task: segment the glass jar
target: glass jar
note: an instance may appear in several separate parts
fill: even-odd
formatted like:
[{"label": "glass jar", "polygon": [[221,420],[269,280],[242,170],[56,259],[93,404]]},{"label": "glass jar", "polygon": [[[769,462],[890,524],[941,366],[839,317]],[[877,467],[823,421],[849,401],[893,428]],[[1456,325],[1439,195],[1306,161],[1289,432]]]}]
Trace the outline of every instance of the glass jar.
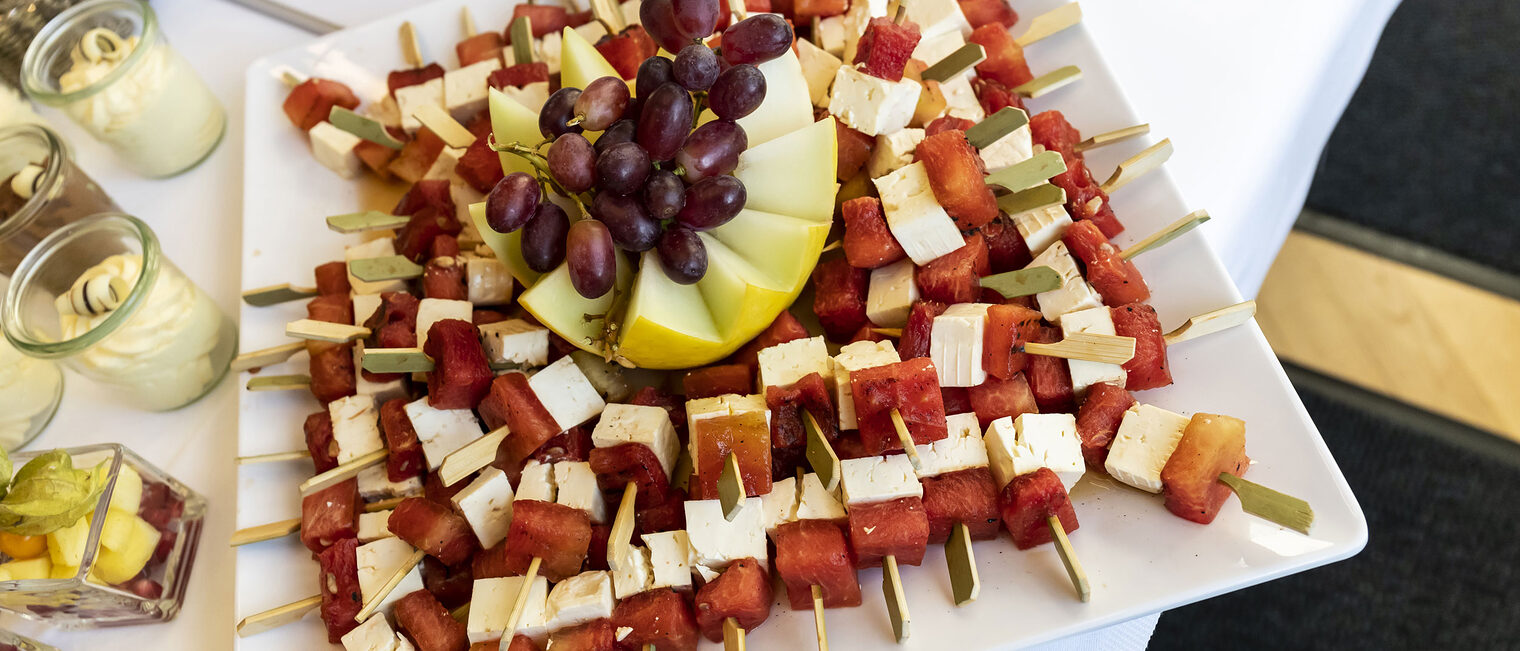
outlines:
[{"label": "glass jar", "polygon": [[[105,461],[110,478],[92,511],[75,524],[49,534],[51,548],[57,548],[59,556],[75,555],[78,565],[67,565],[50,550],[28,560],[0,555],[6,562],[32,563],[6,575],[20,574],[24,577],[0,581],[0,609],[66,629],[131,625],[172,619],[180,610],[200,537],[207,503],[199,494],[117,443],[66,449],[77,469],[91,469]],[[37,453],[18,454],[13,461],[18,469]],[[110,529],[105,548],[101,545],[110,520]],[[45,569],[48,578],[35,578]]]},{"label": "glass jar", "polygon": [[32,358],[21,354],[5,340],[0,339],[0,446],[9,451],[15,451],[37,437],[53,418],[62,396],[63,388],[63,376],[57,364],[50,360]]},{"label": "glass jar", "polygon": [[20,264],[0,308],[0,325],[6,338],[24,355],[60,360],[78,373],[114,387],[136,407],[155,411],[172,410],[193,402],[210,390],[226,372],[237,347],[235,325],[200,288],[188,279],[161,251],[154,232],[136,217],[106,213],[69,224],[42,241]]},{"label": "glass jar", "polygon": [[54,647],[11,632],[0,629],[0,651],[59,651]]},{"label": "glass jar", "polygon": [[226,119],[224,108],[185,59],[172,49],[160,30],[153,10],[141,0],[93,0],[68,9],[47,24],[29,46],[22,63],[22,85],[27,94],[41,103],[61,109],[96,138],[109,145],[130,166],[146,176],[169,177],[195,166],[215,149],[225,131]]},{"label": "glass jar", "polygon": [[78,4],[78,0],[0,0],[0,80],[13,87],[20,88],[19,74],[24,53],[35,36],[48,21],[72,5]]},{"label": "glass jar", "polygon": [[56,133],[41,125],[24,125],[0,130],[0,275],[12,275],[23,257],[44,238],[64,225],[94,214],[121,211],[101,187],[75,165],[65,145]]}]

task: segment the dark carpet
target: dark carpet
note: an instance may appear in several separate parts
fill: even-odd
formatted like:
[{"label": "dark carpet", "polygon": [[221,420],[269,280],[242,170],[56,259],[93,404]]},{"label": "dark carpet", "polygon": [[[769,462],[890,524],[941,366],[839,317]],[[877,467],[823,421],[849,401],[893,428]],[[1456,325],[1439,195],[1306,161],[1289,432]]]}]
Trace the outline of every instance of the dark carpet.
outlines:
[{"label": "dark carpet", "polygon": [[1405,0],[1389,21],[1366,76],[1330,140],[1307,201],[1311,208],[1393,235],[1424,244],[1511,273],[1520,274],[1520,204],[1514,193],[1520,186],[1520,7],[1516,0]]},{"label": "dark carpet", "polygon": [[1150,649],[1520,649],[1520,446],[1303,371],[1291,370],[1295,385],[1362,505],[1371,529],[1367,549],[1352,559],[1164,613],[1151,641]]}]

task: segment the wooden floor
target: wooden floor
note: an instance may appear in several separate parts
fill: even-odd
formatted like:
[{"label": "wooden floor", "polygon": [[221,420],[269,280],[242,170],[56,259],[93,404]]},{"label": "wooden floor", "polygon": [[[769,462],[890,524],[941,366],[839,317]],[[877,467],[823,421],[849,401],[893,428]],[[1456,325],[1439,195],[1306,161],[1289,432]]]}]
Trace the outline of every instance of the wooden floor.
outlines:
[{"label": "wooden floor", "polygon": [[1317,236],[1294,231],[1272,267],[1258,298],[1258,321],[1277,354],[1285,360],[1520,442],[1520,303],[1426,271],[1395,262]]}]

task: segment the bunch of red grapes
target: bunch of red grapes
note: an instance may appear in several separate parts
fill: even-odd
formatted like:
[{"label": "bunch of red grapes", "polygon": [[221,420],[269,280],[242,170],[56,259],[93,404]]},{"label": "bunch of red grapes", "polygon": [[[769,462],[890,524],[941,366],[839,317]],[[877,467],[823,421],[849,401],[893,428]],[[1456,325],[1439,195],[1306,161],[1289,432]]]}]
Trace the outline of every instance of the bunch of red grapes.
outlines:
[{"label": "bunch of red grapes", "polygon": [[[720,0],[645,0],[640,10],[643,27],[664,50],[677,53],[673,60],[657,56],[644,60],[637,73],[633,97],[625,80],[610,76],[596,79],[583,89],[564,87],[552,94],[541,110],[538,128],[550,144],[545,157],[520,144],[501,148],[534,160],[540,176],[517,172],[504,177],[487,196],[486,217],[492,229],[506,234],[521,229],[521,253],[528,267],[545,273],[565,262],[576,291],[589,299],[605,295],[615,285],[619,250],[640,254],[654,248],[669,278],[684,285],[698,282],[707,271],[707,251],[697,233],[723,225],[737,215],[746,203],[745,185],[731,174],[748,143],[744,129],[735,121],[753,112],[764,100],[767,81],[755,65],[782,55],[792,44],[791,25],[775,14],[756,14],[726,28],[718,52],[703,43],[720,21]],[[567,193],[586,208],[587,216],[573,220],[559,204],[544,199],[547,192]],[[718,119],[694,126],[704,105]],[[585,134],[600,131],[594,146]]]}]

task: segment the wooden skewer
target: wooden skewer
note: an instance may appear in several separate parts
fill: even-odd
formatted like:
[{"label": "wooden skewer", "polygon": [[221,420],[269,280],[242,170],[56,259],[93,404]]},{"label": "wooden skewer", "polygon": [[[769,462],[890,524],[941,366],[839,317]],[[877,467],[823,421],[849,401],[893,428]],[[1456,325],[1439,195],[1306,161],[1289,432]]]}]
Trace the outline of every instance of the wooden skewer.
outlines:
[{"label": "wooden skewer", "polygon": [[717,483],[720,503],[725,519],[730,522],[734,520],[742,510],[747,491],[744,486],[736,454],[731,452],[725,458],[724,466]]},{"label": "wooden skewer", "polygon": [[1072,2],[1035,17],[1029,23],[1029,29],[1014,41],[1021,47],[1028,46],[1080,23],[1082,18],[1082,10],[1078,3]]},{"label": "wooden skewer", "polygon": [[360,456],[309,479],[300,485],[300,493],[303,497],[355,477],[362,471],[383,461],[388,457],[388,450],[383,448]]},{"label": "wooden skewer", "polygon": [[292,342],[289,343],[241,354],[234,358],[230,367],[234,372],[241,372],[272,365],[284,362],[298,352],[305,350],[305,342]]},{"label": "wooden skewer", "polygon": [[[803,417],[807,440],[805,456],[826,490],[833,492],[837,487],[841,477],[841,466],[839,458],[830,443],[822,433],[817,421],[810,412],[803,410]],[[799,477],[798,487],[800,492],[802,484]]]},{"label": "wooden skewer", "polygon": [[738,625],[736,618],[730,617],[724,620],[723,627],[723,639],[724,651],[745,651],[746,647],[746,631]]},{"label": "wooden skewer", "polygon": [[824,612],[824,602],[820,586],[816,585],[811,585],[811,592],[817,644],[818,651],[829,651]]},{"label": "wooden skewer", "polygon": [[998,208],[1009,215],[1014,215],[1052,206],[1063,206],[1066,202],[1066,195],[1064,189],[1045,181],[1027,189],[998,197]]},{"label": "wooden skewer", "polygon": [[410,21],[405,21],[400,27],[399,36],[403,59],[410,68],[421,68],[424,64],[415,27]]},{"label": "wooden skewer", "polygon": [[811,22],[810,41],[821,50],[825,49],[822,36],[822,26],[821,28],[822,18],[820,15],[814,15]]},{"label": "wooden skewer", "polygon": [[1314,514],[1312,508],[1306,501],[1249,481],[1230,473],[1220,473],[1218,480],[1231,488],[1241,500],[1242,509],[1246,512],[1307,535],[1314,520]]},{"label": "wooden skewer", "polygon": [[733,22],[738,22],[748,18],[748,12],[746,4],[744,0],[726,0],[734,17]]},{"label": "wooden skewer", "polygon": [[962,74],[986,59],[986,52],[983,46],[973,43],[968,43],[949,54],[920,73],[921,79],[943,83]]},{"label": "wooden skewer", "polygon": [[315,595],[296,602],[287,604],[246,617],[237,624],[236,631],[238,637],[244,638],[271,630],[300,620],[308,613],[318,608],[322,602],[322,595]]},{"label": "wooden skewer", "polygon": [[1256,305],[1253,299],[1244,302],[1195,316],[1177,328],[1164,335],[1165,342],[1169,346],[1234,327],[1250,320],[1255,315]]},{"label": "wooden skewer", "polygon": [[[231,547],[238,547],[248,544],[281,538],[299,532],[301,523],[300,518],[294,518],[241,529],[235,532],[231,538]],[[364,504],[362,508],[365,513],[374,513],[392,509],[402,501],[405,497],[396,497]]]},{"label": "wooden skewer", "polygon": [[318,293],[316,288],[300,287],[286,283],[274,285],[247,290],[242,293],[242,298],[244,302],[257,307],[263,307],[296,300],[300,300],[314,296]]},{"label": "wooden skewer", "polygon": [[329,229],[338,233],[347,234],[394,229],[403,226],[410,221],[410,217],[393,215],[379,211],[371,211],[330,216],[326,220]]},{"label": "wooden skewer", "polygon": [[1082,71],[1076,65],[1068,65],[1052,71],[1014,88],[1013,92],[1023,97],[1031,99],[1037,98],[1076,82],[1082,78]]},{"label": "wooden skewer", "polygon": [[466,38],[472,37],[477,34],[477,27],[472,13],[468,7],[461,7],[461,30]]},{"label": "wooden skewer", "polygon": [[508,614],[508,619],[503,631],[501,640],[510,641],[525,610],[530,592],[540,570],[542,559],[536,556],[531,559],[529,567],[523,578],[519,591]]},{"label": "wooden skewer", "polygon": [[635,503],[636,505],[637,487],[635,482],[630,481],[625,488],[615,515],[609,537],[608,556],[609,564],[615,567],[624,567],[626,557],[629,551],[631,537],[636,524]]},{"label": "wooden skewer", "polygon": [[1204,209],[1190,213],[1121,252],[1121,258],[1128,260],[1138,255],[1166,244],[1204,223],[1210,220],[1210,216]]},{"label": "wooden skewer", "polygon": [[901,338],[903,334],[903,328],[870,328],[872,333],[891,338]]},{"label": "wooden skewer", "polygon": [[921,460],[917,452],[914,441],[902,417],[899,409],[893,408],[890,413],[891,419],[902,447],[912,466],[916,471],[921,469]]},{"label": "wooden skewer", "polygon": [[404,143],[392,136],[385,126],[376,120],[359,114],[349,109],[335,105],[330,110],[328,119],[332,125],[361,139],[381,145],[398,151],[404,147]]},{"label": "wooden skewer", "polygon": [[820,253],[826,253],[837,249],[842,248],[842,240],[836,240],[825,245],[820,251]]},{"label": "wooden skewer", "polygon": [[1089,603],[1091,596],[1091,590],[1089,580],[1079,560],[1076,555],[1062,524],[1057,516],[1051,515],[1047,519],[1053,538],[1062,561],[1081,601]]},{"label": "wooden skewer", "polygon": [[295,338],[341,344],[349,343],[369,336],[371,332],[367,327],[309,319],[300,319],[286,324],[285,335]]},{"label": "wooden skewer", "polygon": [[395,255],[352,260],[348,263],[350,273],[355,277],[363,281],[372,282],[401,279],[414,279],[422,276],[424,268],[404,256]]},{"label": "wooden skewer", "polygon": [[1059,273],[1049,266],[1036,266],[987,276],[980,279],[981,286],[998,292],[1006,298],[1031,295],[1054,290],[1061,287],[1063,281]]},{"label": "wooden skewer", "polygon": [[897,562],[894,555],[886,555],[883,560],[882,570],[884,595],[895,638],[898,643],[904,642],[910,636],[910,624],[911,620]]},{"label": "wooden skewer", "polygon": [[1029,121],[1028,114],[1024,111],[1015,107],[1006,107],[979,122],[966,130],[965,136],[972,146],[981,149],[988,147],[1007,135],[1027,125]]},{"label": "wooden skewer", "polygon": [[371,598],[368,602],[364,603],[360,611],[355,615],[354,620],[359,623],[363,623],[379,608],[381,604],[404,579],[422,560],[425,554],[422,550],[415,550],[407,560],[403,562],[381,588]]},{"label": "wooden skewer", "polygon": [[1039,355],[1113,364],[1122,364],[1134,357],[1135,341],[1133,337],[1127,337],[1076,332],[1066,334],[1061,342],[1048,344],[1044,343],[1027,343],[1023,345],[1024,352]]},{"label": "wooden skewer", "polygon": [[[420,348],[367,348],[362,352],[360,364],[364,370],[374,373],[427,373],[434,370],[435,362]],[[490,362],[489,367],[495,371],[518,370],[525,368],[523,364],[512,362]]]},{"label": "wooden skewer", "polygon": [[507,427],[503,426],[476,439],[446,456],[438,468],[439,479],[445,487],[452,486],[490,464],[495,460],[497,449],[502,441],[509,432]]},{"label": "wooden skewer", "polygon": [[461,149],[469,147],[475,140],[474,135],[466,128],[451,116],[443,107],[437,104],[424,104],[413,111],[413,117],[417,118],[422,125],[427,127],[442,139],[447,146]]},{"label": "wooden skewer", "polygon": [[306,79],[293,70],[286,68],[282,68],[279,72],[279,77],[282,83],[288,88],[293,88],[303,83]]},{"label": "wooden skewer", "polygon": [[1075,151],[1082,152],[1125,141],[1137,137],[1148,134],[1150,130],[1149,124],[1140,124],[1095,135],[1074,145]]},{"label": "wooden skewer", "polygon": [[512,21],[508,29],[511,40],[513,63],[518,64],[531,63],[534,59],[531,17],[523,16]]},{"label": "wooden skewer", "polygon": [[293,450],[289,451],[237,457],[235,460],[235,465],[253,465],[267,463],[301,460],[310,458],[310,453],[306,450]]},{"label": "wooden skewer", "polygon": [[603,23],[611,34],[617,34],[628,27],[618,3],[613,0],[591,0],[591,9],[594,17]]},{"label": "wooden skewer", "polygon": [[250,378],[246,385],[246,390],[253,391],[305,390],[310,387],[311,379],[308,375],[300,374],[290,374],[292,375],[262,376]]},{"label": "wooden skewer", "polygon": [[1106,194],[1111,194],[1136,179],[1151,171],[1160,167],[1173,154],[1173,147],[1169,139],[1164,139],[1157,143],[1119,164],[1111,177],[1099,187]]},{"label": "wooden skewer", "polygon": [[1046,184],[1049,179],[1066,171],[1065,163],[1060,153],[1052,151],[1046,151],[1018,163],[995,170],[986,177],[987,184],[994,185],[1015,193]]},{"label": "wooden skewer", "polygon": [[958,606],[962,606],[975,600],[979,594],[980,585],[979,574],[970,537],[969,529],[964,523],[956,522],[953,526],[951,534],[945,545],[946,562],[951,582],[954,603]]}]

